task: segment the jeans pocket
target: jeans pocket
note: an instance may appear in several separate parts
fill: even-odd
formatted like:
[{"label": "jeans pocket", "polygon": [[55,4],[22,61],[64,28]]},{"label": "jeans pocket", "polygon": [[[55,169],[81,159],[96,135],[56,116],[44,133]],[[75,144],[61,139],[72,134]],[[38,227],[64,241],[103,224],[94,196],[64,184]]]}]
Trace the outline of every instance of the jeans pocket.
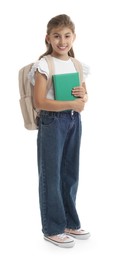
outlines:
[{"label": "jeans pocket", "polygon": [[55,117],[51,116],[42,116],[41,119],[41,124],[44,126],[48,126],[53,125],[51,124],[55,121]]}]

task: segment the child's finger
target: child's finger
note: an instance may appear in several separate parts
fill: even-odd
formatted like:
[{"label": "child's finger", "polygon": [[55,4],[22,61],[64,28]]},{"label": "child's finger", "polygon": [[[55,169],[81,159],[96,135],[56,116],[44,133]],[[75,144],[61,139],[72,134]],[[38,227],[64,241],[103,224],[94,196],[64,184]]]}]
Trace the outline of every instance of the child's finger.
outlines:
[{"label": "child's finger", "polygon": [[80,92],[80,90],[78,86],[76,89],[75,87],[72,91],[72,93],[76,93]]}]

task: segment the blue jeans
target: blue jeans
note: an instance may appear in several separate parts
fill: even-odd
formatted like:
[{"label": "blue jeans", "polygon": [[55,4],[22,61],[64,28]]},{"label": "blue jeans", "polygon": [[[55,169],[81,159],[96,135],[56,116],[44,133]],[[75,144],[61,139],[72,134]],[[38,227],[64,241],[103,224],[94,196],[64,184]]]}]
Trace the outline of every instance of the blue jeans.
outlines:
[{"label": "blue jeans", "polygon": [[39,121],[39,128],[37,140],[38,156],[39,186],[39,198],[41,214],[42,227],[42,231],[44,234],[49,236],[58,234],[63,233],[65,228],[77,229],[80,228],[80,221],[77,213],[76,206],[76,199],[79,177],[79,157],[81,134],[81,117],[79,113],[71,111],[57,112],[53,112],[41,111]]}]

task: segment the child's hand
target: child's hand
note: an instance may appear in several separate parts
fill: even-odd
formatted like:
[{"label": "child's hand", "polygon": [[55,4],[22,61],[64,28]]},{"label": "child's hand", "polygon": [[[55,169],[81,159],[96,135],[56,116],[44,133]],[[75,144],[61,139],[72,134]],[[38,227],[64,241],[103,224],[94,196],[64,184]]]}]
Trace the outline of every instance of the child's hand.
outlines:
[{"label": "child's hand", "polygon": [[81,86],[79,87],[74,87],[72,91],[72,94],[76,97],[84,98],[85,94],[85,88]]},{"label": "child's hand", "polygon": [[80,112],[84,110],[85,102],[83,98],[77,98],[79,99],[75,99],[73,102],[74,107],[73,105],[73,107],[74,111],[79,112]]}]

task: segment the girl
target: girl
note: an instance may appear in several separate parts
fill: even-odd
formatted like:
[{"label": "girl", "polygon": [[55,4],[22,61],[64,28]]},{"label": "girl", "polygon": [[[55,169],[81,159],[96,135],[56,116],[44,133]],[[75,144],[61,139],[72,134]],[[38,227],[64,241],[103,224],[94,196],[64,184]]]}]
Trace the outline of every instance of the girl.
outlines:
[{"label": "girl", "polygon": [[69,16],[63,14],[54,17],[47,23],[47,34],[45,39],[47,50],[44,54],[40,56],[39,60],[32,68],[29,75],[31,81],[35,80],[34,89],[34,100],[36,108],[40,109],[39,128],[37,141],[39,181],[39,195],[42,225],[42,229],[45,239],[50,242],[61,247],[70,247],[74,246],[75,242],[74,238],[81,239],[86,239],[90,236],[89,232],[82,230],[78,214],[75,206],[78,185],[79,173],[79,156],[81,133],[81,117],[80,112],[83,111],[87,97],[87,93],[84,79],[81,86],[74,88],[72,92],[75,97],[79,97],[72,101],[60,101],[54,100],[53,85],[47,93],[47,80],[49,76],[49,71],[47,63],[43,56],[50,54],[53,60],[55,69],[55,74],[74,73],[76,71],[70,57],[74,57],[72,46],[75,39],[75,27]]}]

